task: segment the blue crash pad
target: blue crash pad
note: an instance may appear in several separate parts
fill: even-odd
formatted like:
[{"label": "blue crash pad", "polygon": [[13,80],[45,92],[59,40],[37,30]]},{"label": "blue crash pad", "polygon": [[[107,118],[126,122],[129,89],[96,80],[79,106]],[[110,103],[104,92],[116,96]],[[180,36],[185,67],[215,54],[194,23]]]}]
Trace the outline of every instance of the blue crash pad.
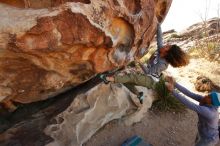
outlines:
[{"label": "blue crash pad", "polygon": [[125,140],[121,146],[154,146],[146,142],[140,137],[136,135],[135,136],[131,136],[133,137],[126,139],[128,140]]}]

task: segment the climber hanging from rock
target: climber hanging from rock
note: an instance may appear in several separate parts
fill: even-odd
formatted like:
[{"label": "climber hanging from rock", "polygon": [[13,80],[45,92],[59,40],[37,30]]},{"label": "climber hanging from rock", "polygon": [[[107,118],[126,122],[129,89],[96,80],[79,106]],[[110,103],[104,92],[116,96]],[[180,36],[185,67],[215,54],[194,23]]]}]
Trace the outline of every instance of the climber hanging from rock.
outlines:
[{"label": "climber hanging from rock", "polygon": [[140,66],[144,73],[144,74],[135,73],[131,73],[122,75],[118,74],[114,75],[103,74],[99,77],[106,83],[110,82],[121,83],[122,83],[132,92],[137,95],[137,96],[140,101],[140,103],[143,103],[144,96],[143,92],[139,92],[135,87],[135,85],[142,86],[149,88],[153,88],[154,90],[154,83],[158,81],[164,70],[166,70],[169,64],[173,67],[181,67],[187,65],[189,62],[187,54],[179,47],[176,45],[163,45],[162,33],[160,24],[158,24],[157,27],[157,49],[155,53],[151,57],[151,58],[144,57],[140,60],[136,58],[135,60]]}]

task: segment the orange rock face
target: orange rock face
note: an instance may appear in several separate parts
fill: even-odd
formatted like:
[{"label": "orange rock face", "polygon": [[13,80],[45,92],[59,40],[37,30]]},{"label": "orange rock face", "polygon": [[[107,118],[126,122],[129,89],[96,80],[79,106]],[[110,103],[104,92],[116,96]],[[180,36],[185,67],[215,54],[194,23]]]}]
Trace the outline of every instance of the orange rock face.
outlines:
[{"label": "orange rock face", "polygon": [[90,0],[0,0],[1,3],[4,3],[15,7],[22,8],[38,8],[36,9],[42,8],[55,7],[61,5],[59,4],[64,4],[66,2],[78,2],[87,4],[91,3]]},{"label": "orange rock face", "polygon": [[132,60],[134,56],[142,56],[147,50],[147,48],[155,33],[157,23],[162,22],[171,4],[171,0],[108,0],[104,1],[96,0],[55,0],[51,1],[25,0],[16,1],[4,0],[0,0],[0,16],[1,20],[0,27],[0,91],[5,91],[0,93],[0,102],[14,111],[13,102],[28,103],[46,99],[63,91],[68,88],[76,86],[88,80],[99,73],[125,65]]}]

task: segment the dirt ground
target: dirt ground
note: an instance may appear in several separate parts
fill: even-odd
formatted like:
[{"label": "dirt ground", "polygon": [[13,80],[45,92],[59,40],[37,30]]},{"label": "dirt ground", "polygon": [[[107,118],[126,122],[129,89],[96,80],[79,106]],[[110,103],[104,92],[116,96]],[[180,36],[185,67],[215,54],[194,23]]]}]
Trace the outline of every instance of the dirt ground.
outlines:
[{"label": "dirt ground", "polygon": [[126,138],[130,137],[134,135],[138,135],[142,137],[146,141],[150,143],[154,146],[189,146],[193,145],[197,131],[196,126],[197,117],[195,113],[187,109],[186,113],[156,113],[149,111],[146,116],[142,120],[142,121],[133,125],[129,127],[124,125],[120,120],[116,120],[109,123],[88,141],[84,146],[120,146]]}]

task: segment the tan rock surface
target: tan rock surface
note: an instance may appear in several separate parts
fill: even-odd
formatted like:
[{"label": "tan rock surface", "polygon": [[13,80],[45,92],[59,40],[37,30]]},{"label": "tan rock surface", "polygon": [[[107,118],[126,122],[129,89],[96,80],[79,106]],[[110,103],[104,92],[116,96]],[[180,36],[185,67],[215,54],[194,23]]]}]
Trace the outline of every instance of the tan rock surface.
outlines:
[{"label": "tan rock surface", "polygon": [[147,98],[144,102],[143,106],[138,109],[134,103],[137,99],[136,104],[140,104],[135,95],[129,92],[127,88],[119,84],[110,84],[106,85],[104,84],[100,84],[87,92],[83,94],[78,95],[72,104],[63,112],[55,117],[57,122],[48,126],[45,130],[46,134],[51,136],[55,140],[46,146],[52,146],[56,145],[63,146],[76,146],[81,145],[87,141],[91,136],[108,122],[113,120],[122,118],[126,125],[130,125],[141,120],[150,107],[154,99],[152,96],[152,90],[148,91],[145,87],[140,91],[145,91],[146,95],[148,93]]},{"label": "tan rock surface", "polygon": [[[73,91],[68,91],[68,97],[65,94],[57,99],[52,98],[50,102],[43,101],[41,104],[33,105],[29,107],[27,106],[22,109],[18,109],[15,113],[7,118],[7,122],[0,125],[0,145],[4,146],[13,145],[29,146],[34,144],[38,146],[79,146],[86,142],[88,139],[107,123],[115,119],[121,119],[125,125],[131,125],[136,122],[139,122],[145,115],[154,100],[152,91],[142,87],[137,88],[145,93],[145,97],[144,104],[141,106],[138,99],[125,87],[119,84],[110,84],[106,85],[103,83],[91,88],[87,85],[86,85]],[[46,105],[46,107],[42,107],[42,105]],[[2,123],[2,118],[0,122]],[[28,139],[24,137],[29,137]]]}]

